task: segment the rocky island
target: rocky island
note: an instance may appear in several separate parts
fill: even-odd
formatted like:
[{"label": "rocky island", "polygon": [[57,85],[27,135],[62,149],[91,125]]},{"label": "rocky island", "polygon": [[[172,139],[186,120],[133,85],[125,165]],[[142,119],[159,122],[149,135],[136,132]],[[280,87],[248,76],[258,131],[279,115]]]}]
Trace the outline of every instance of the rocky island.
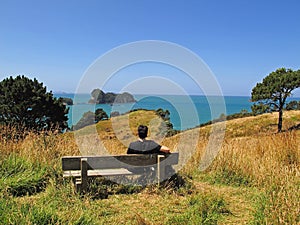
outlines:
[{"label": "rocky island", "polygon": [[91,98],[88,103],[93,104],[103,104],[122,103],[129,103],[136,102],[136,101],[133,96],[130,93],[126,92],[119,94],[114,93],[110,92],[106,93],[99,89],[94,89],[91,93]]}]

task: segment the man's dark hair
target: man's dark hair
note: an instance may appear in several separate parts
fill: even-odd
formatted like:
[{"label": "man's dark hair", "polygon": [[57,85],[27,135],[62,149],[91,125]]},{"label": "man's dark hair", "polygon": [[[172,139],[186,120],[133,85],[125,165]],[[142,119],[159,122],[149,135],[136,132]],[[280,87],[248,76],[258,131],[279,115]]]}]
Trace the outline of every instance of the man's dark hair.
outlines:
[{"label": "man's dark hair", "polygon": [[143,125],[140,125],[138,128],[138,134],[139,138],[143,139],[147,137],[148,131],[148,127]]}]

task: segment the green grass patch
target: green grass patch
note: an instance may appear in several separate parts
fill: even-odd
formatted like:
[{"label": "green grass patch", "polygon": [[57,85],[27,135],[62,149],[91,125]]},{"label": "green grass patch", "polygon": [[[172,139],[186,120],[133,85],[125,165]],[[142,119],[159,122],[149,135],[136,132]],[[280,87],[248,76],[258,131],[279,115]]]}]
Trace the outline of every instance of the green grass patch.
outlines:
[{"label": "green grass patch", "polygon": [[14,196],[19,196],[30,195],[44,190],[50,177],[49,168],[45,166],[43,166],[36,162],[34,163],[13,154],[6,158],[0,161],[0,190],[5,191]]},{"label": "green grass patch", "polygon": [[266,224],[266,208],[267,208],[269,204],[269,200],[265,194],[261,193],[260,195],[256,196],[255,201],[254,208],[253,219],[251,222],[252,225],[255,225]]},{"label": "green grass patch", "polygon": [[41,225],[54,224],[60,224],[59,218],[56,211],[51,208],[47,206],[35,205],[29,202],[20,204],[12,197],[2,197],[0,200],[0,224],[37,224]]},{"label": "green grass patch", "polygon": [[212,184],[222,184],[229,185],[237,187],[242,186],[251,186],[252,181],[250,177],[240,172],[234,170],[224,169],[221,171],[215,171],[210,173],[205,179],[211,183]]},{"label": "green grass patch", "polygon": [[208,194],[204,195],[197,195],[193,196],[188,200],[187,204],[187,208],[184,212],[169,219],[166,224],[172,225],[177,224],[204,224],[208,225],[217,224],[224,214],[225,215],[230,214],[230,212],[227,208],[225,201],[222,197]]}]

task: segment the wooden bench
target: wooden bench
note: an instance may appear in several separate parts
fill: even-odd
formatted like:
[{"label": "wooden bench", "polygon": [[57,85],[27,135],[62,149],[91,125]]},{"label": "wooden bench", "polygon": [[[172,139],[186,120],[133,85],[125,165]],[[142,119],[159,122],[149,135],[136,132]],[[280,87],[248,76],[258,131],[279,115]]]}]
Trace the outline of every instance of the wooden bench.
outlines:
[{"label": "wooden bench", "polygon": [[143,171],[144,168],[149,168],[153,167],[156,168],[157,174],[156,173],[158,183],[166,178],[166,168],[174,165],[178,164],[178,153],[171,153],[162,155],[158,154],[140,155],[132,154],[126,155],[104,156],[68,156],[62,157],[62,163],[63,177],[73,177],[75,182],[76,190],[80,192],[85,192],[87,189],[88,179],[89,177],[108,176],[131,175],[136,175]]}]

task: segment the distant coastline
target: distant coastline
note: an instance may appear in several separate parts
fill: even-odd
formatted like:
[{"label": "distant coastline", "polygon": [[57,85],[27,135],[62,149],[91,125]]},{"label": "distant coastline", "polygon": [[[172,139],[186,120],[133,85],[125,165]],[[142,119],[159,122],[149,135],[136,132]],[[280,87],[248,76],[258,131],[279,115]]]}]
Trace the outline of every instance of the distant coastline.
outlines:
[{"label": "distant coastline", "polygon": [[[174,95],[160,95],[156,96],[144,95],[133,95],[137,102],[128,103],[106,104],[88,104],[91,95],[88,93],[81,94],[67,93],[54,93],[54,97],[67,97],[73,99],[74,105],[69,107],[68,123],[70,127],[78,122],[84,113],[88,111],[94,111],[98,108],[102,108],[109,116],[111,112],[117,111],[120,113],[125,113],[133,109],[141,108],[151,110],[156,110],[159,108],[170,110],[170,118],[175,130],[184,130],[192,128],[217,118],[221,115],[217,115],[213,118],[211,114],[210,106],[205,95],[192,95],[188,96]],[[226,115],[229,115],[241,112],[241,110],[245,110],[251,113],[251,107],[250,96],[209,96],[215,98],[215,101],[210,104],[218,104],[218,100],[224,98],[226,109]],[[192,116],[193,107],[198,115],[199,119]],[[294,100],[300,101],[300,98],[289,98],[289,101]],[[191,102],[186,102],[187,98],[191,98]]]}]

